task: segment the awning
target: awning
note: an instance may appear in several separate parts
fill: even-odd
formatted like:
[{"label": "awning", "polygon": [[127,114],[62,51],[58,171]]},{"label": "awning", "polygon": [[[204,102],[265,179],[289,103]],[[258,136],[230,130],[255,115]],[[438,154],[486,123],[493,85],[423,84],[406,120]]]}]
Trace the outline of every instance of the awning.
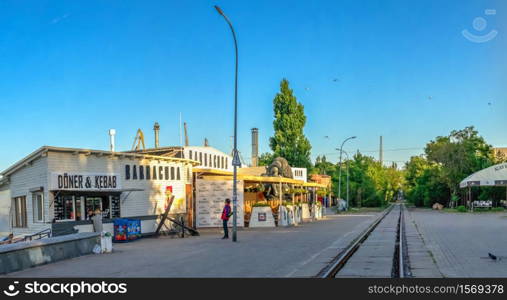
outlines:
[{"label": "awning", "polygon": [[[314,183],[306,183],[303,181],[289,178],[281,177],[256,176],[255,176],[238,175],[238,180],[242,180],[248,182],[271,183],[280,183],[293,184],[297,186],[314,187],[323,188],[327,188],[327,186],[322,184]],[[233,180],[233,176],[203,176],[203,179],[212,180]]]},{"label": "awning", "polygon": [[475,173],[469,176],[463,180],[460,184],[460,188],[463,188],[471,186],[507,186],[507,163],[501,163],[482,170]]}]

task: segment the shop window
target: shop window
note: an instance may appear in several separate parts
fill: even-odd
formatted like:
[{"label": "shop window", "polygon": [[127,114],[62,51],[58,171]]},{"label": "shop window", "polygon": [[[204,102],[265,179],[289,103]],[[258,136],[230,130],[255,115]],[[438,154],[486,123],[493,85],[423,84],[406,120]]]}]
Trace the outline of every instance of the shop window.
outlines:
[{"label": "shop window", "polygon": [[162,166],[159,166],[159,178],[160,180],[164,180],[164,171]]},{"label": "shop window", "polygon": [[39,193],[33,193],[32,196],[33,217],[33,221],[37,223],[44,222],[44,200],[43,193],[37,192]]},{"label": "shop window", "polygon": [[139,166],[139,178],[140,180],[144,180],[145,179],[144,172],[144,166]]},{"label": "shop window", "polygon": [[202,166],[203,162],[202,152],[199,152],[199,161]]},{"label": "shop window", "polygon": [[125,178],[126,180],[130,180],[130,165],[125,165]]},{"label": "shop window", "polygon": [[179,167],[175,168],[177,169],[177,180],[181,180],[181,168]]},{"label": "shop window", "polygon": [[151,175],[150,170],[151,172],[150,166],[146,166],[146,178],[147,180],[151,180]]},{"label": "shop window", "polygon": [[79,197],[77,205],[77,209],[80,211],[78,217],[75,213],[76,209],[74,198],[75,197],[66,195],[64,196],[58,196],[55,200],[55,219],[61,221],[72,220],[76,220],[76,216],[80,220],[81,199]]},{"label": "shop window", "polygon": [[13,211],[14,215],[12,221],[12,226],[16,228],[26,228],[27,226],[27,219],[26,202],[26,198],[27,197],[23,196],[21,197],[17,197],[13,199]]},{"label": "shop window", "polygon": [[175,180],[175,168],[173,167],[171,167],[171,180]]},{"label": "shop window", "polygon": [[170,180],[169,173],[169,168],[167,165],[165,168],[165,180]]},{"label": "shop window", "polygon": [[191,149],[189,152],[189,159],[192,160],[193,158],[193,152]]},{"label": "shop window", "polygon": [[[112,199],[110,200],[109,196],[102,196],[100,197],[85,197],[86,219],[90,219],[97,209],[101,211],[102,217],[107,219],[111,218],[113,207]],[[115,202],[116,207],[114,207],[115,210],[119,210],[119,202]]]},{"label": "shop window", "polygon": [[119,218],[121,217],[120,196],[111,196],[111,218]]},{"label": "shop window", "polygon": [[208,157],[206,153],[204,156],[204,166],[207,167],[208,165]]},{"label": "shop window", "polygon": [[133,180],[137,180],[138,179],[137,172],[137,167],[135,164],[132,168],[132,178]]}]

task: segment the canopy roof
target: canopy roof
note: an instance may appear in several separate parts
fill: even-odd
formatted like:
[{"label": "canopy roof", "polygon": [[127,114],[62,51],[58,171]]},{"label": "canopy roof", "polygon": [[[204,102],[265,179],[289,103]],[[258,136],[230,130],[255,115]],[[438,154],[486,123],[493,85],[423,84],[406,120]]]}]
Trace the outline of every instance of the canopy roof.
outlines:
[{"label": "canopy roof", "polygon": [[460,184],[460,188],[464,188],[470,186],[507,186],[507,163],[501,163],[479,171],[469,176],[463,180]]}]

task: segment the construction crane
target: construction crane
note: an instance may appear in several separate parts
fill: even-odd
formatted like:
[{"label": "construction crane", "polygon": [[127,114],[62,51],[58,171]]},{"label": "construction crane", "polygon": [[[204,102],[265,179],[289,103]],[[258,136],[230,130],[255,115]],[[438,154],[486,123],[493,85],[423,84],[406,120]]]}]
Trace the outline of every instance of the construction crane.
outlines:
[{"label": "construction crane", "polygon": [[144,134],[142,130],[140,129],[138,129],[132,148],[132,151],[139,151],[141,148],[142,145],[142,150],[144,150],[146,149],[145,144]]}]

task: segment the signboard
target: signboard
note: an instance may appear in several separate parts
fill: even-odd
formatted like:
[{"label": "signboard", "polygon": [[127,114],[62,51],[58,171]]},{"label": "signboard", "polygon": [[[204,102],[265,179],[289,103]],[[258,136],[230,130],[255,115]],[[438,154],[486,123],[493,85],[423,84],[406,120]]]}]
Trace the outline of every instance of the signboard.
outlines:
[{"label": "signboard", "polygon": [[51,173],[50,188],[52,190],[61,190],[84,191],[111,191],[121,189],[121,184],[120,175],[115,173],[110,173],[104,174],[94,173],[68,172],[64,173],[56,172]]},{"label": "signboard", "polygon": [[259,213],[258,216],[258,221],[261,222],[266,222],[267,220],[267,214],[265,213]]},{"label": "signboard", "polygon": [[[197,227],[201,228],[210,227],[222,227],[222,222],[221,217],[225,202],[226,199],[232,199],[233,191],[233,182],[230,180],[214,180],[196,179],[196,213]],[[244,204],[243,181],[238,181],[238,195],[237,210],[238,208],[237,221],[238,227],[244,227]],[[232,217],[230,222],[232,225]]]}]

